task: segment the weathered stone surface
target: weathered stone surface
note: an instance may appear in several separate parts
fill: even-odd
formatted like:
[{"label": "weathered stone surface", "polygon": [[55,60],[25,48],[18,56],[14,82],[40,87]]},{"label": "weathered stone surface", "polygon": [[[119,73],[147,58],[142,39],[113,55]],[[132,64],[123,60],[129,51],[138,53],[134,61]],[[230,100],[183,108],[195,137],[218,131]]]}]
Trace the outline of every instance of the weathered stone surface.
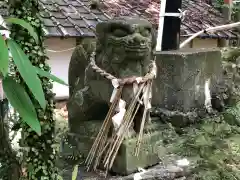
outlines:
[{"label": "weathered stone surface", "polygon": [[[96,46],[96,53],[95,60],[97,65],[104,70],[118,78],[123,78],[135,76],[144,76],[149,70],[148,66],[153,58],[153,48],[155,47],[156,43],[154,30],[149,22],[143,19],[127,17],[122,17],[106,22],[99,23],[96,28],[97,34],[96,43],[92,42],[84,42],[75,49],[72,56],[69,67],[69,74],[70,98],[68,103],[69,121],[70,132],[79,133],[79,124],[83,121],[94,119],[104,119],[108,109],[109,102],[113,89],[111,81],[94,72],[92,68],[88,66],[90,56]],[[127,103],[130,101],[133,96],[132,85],[124,87],[122,97]]]},{"label": "weathered stone surface", "polygon": [[123,142],[119,150],[119,152],[115,160],[114,164],[112,168],[112,171],[118,174],[125,175],[132,173],[136,171],[138,167],[143,167],[145,168],[156,164],[160,162],[160,159],[161,155],[165,155],[166,151],[163,144],[162,132],[161,129],[158,124],[154,124],[154,126],[158,126],[156,131],[145,133],[142,140],[141,149],[138,156],[135,156],[135,151],[137,142],[137,138],[127,139]]},{"label": "weathered stone surface", "polygon": [[156,54],[157,58],[156,61],[158,69],[158,74],[153,86],[153,98],[152,102],[153,106],[161,107],[170,110],[178,110],[183,112],[187,112],[192,110],[195,108],[203,108],[205,101],[204,87],[207,80],[210,79],[210,89],[211,93],[217,90],[217,84],[221,83],[222,79],[221,55],[219,50],[215,49],[198,49],[196,50],[192,49],[186,50],[180,50],[168,52],[159,52]]},{"label": "weathered stone surface", "polygon": [[158,165],[151,167],[147,169],[146,168],[144,172],[138,172],[131,174],[127,176],[115,176],[108,174],[105,178],[105,173],[100,171],[98,172],[87,172],[81,167],[79,167],[78,172],[77,180],[136,180],[137,177],[137,180],[185,180],[186,178],[185,176],[189,174],[189,171],[190,167],[186,167],[182,168],[174,164],[170,164],[167,166],[161,165],[163,164],[158,164]]},{"label": "weathered stone surface", "polygon": [[[70,98],[68,103],[69,125],[70,131],[67,145],[65,141],[62,145],[62,157],[68,159],[72,158],[70,163],[76,163],[80,159],[85,159],[90,149],[109,108],[109,102],[113,89],[113,87],[110,80],[103,77],[94,71],[89,65],[91,52],[96,51],[95,61],[98,66],[107,72],[118,78],[135,77],[144,76],[149,70],[148,66],[153,58],[153,50],[156,44],[156,40],[154,30],[149,22],[143,19],[126,17],[121,17],[116,19],[105,22],[99,23],[96,28],[97,34],[96,42],[83,41],[74,51],[70,62],[69,71]],[[132,157],[134,142],[126,140],[120,149],[120,154],[117,159],[113,168],[115,172],[124,174],[137,170],[138,165],[144,166],[152,165],[158,161],[157,154],[152,152],[153,148],[152,145],[155,144],[158,138],[157,134],[144,138],[150,142],[145,145],[147,150],[144,150],[145,154],[138,159]],[[122,97],[128,104],[133,96],[133,85],[124,86]],[[135,126],[135,131],[140,124],[140,121],[134,120],[134,126],[130,127],[132,131]],[[66,172],[65,179],[71,176]],[[141,120],[141,116],[137,119]],[[97,119],[95,122],[93,119]]]},{"label": "weathered stone surface", "polygon": [[[143,140],[139,154],[138,158],[134,155],[136,146],[136,142],[137,138],[126,139],[121,146],[112,168],[112,171],[118,174],[125,175],[132,173],[137,171],[138,167],[147,167],[159,163],[161,156],[165,155],[166,151],[163,145],[163,138],[164,134],[163,133],[166,125],[160,123],[158,119],[154,120],[153,118],[153,123],[146,128],[144,132]],[[80,154],[83,161],[86,158],[93,143],[101,126],[101,121],[93,120],[91,121],[85,121],[79,126],[80,132],[78,135],[74,134],[70,134],[70,136],[73,135],[73,136],[69,138],[70,144],[76,148],[70,148],[67,144],[63,144],[62,148],[64,148],[64,153],[61,154],[64,156],[68,156],[72,154],[75,149],[75,154]]]}]

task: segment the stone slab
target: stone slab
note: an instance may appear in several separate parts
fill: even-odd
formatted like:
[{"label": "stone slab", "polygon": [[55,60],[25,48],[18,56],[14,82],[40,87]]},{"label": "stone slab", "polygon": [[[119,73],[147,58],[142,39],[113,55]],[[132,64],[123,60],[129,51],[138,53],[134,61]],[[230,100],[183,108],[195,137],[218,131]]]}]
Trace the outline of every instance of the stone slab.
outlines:
[{"label": "stone slab", "polygon": [[216,90],[216,85],[222,82],[222,77],[221,54],[219,49],[183,49],[183,50],[156,52],[156,62],[158,70],[157,78],[155,80],[153,86],[153,95],[152,102],[153,106],[156,106],[169,109],[170,110],[178,110],[184,112],[190,111],[192,109],[198,107],[204,107],[205,96],[204,93],[204,86],[207,79],[210,79],[210,91],[213,92]]},{"label": "stone slab", "polygon": [[112,171],[118,174],[123,175],[127,175],[129,174],[137,171],[138,167],[144,168],[155,165],[156,164],[160,162],[159,153],[158,155],[159,148],[157,148],[163,146],[163,143],[161,142],[161,138],[160,138],[162,134],[160,131],[157,131],[152,133],[144,134],[143,139],[143,141],[141,145],[141,149],[138,156],[135,156],[135,150],[137,139],[137,138],[132,139],[124,141],[119,150],[119,152],[116,158],[112,168]]},{"label": "stone slab", "polygon": [[[163,148],[163,139],[164,127],[167,126],[162,124],[158,121],[154,121],[154,122],[148,125],[145,130],[140,151],[138,158],[134,154],[136,145],[137,137],[125,140],[124,141],[121,146],[112,168],[112,172],[116,173],[120,175],[128,175],[138,170],[138,167],[145,168],[152,166],[160,162],[160,158],[165,152],[165,148]],[[76,149],[81,155],[84,160],[87,156],[96,137],[102,123],[102,121],[97,121],[91,120],[93,121],[86,121],[80,124],[80,134],[70,134],[72,140],[71,144],[74,148],[68,150],[62,146],[62,151],[64,151],[64,154],[71,154],[71,151],[75,151],[76,154]]]}]

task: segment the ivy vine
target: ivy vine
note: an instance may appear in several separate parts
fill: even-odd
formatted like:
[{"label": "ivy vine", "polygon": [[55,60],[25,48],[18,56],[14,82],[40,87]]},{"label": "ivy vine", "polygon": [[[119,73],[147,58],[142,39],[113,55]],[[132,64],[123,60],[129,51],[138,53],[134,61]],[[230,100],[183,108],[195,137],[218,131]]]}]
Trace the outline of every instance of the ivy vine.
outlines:
[{"label": "ivy vine", "polygon": [[[40,77],[40,78],[47,103],[46,111],[43,111],[36,100],[33,95],[25,84],[19,73],[15,68],[15,74],[16,80],[20,83],[24,85],[28,93],[31,98],[37,112],[38,118],[41,125],[42,133],[39,137],[29,126],[24,123],[21,123],[22,133],[23,131],[21,143],[25,147],[24,158],[24,165],[26,168],[26,176],[22,179],[33,180],[39,179],[44,180],[55,180],[59,179],[57,169],[55,165],[56,155],[55,148],[51,145],[55,144],[54,135],[54,131],[55,125],[53,117],[53,111],[55,106],[53,101],[54,95],[52,91],[52,82],[48,78],[44,77]],[[37,0],[24,0],[20,1],[11,1],[9,4],[9,12],[11,16],[22,19],[31,24],[36,31],[39,38],[39,43],[37,44],[27,31],[17,25],[12,25],[11,30],[11,36],[21,47],[28,56],[33,65],[42,69],[49,72],[50,68],[46,62],[48,60],[45,49],[43,45],[44,38],[43,25],[39,17],[40,17],[39,12],[40,12],[39,5]]]}]

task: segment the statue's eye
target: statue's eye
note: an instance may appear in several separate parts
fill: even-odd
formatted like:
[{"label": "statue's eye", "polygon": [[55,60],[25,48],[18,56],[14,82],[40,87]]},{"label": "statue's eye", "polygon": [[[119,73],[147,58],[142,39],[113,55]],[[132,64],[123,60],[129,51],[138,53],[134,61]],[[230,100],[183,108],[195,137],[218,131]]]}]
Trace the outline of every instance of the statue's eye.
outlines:
[{"label": "statue's eye", "polygon": [[140,32],[142,36],[146,37],[150,36],[151,32],[151,30],[147,28],[145,28],[140,31]]},{"label": "statue's eye", "polygon": [[126,30],[122,29],[114,29],[112,32],[113,35],[117,37],[123,37],[128,35],[128,32]]}]

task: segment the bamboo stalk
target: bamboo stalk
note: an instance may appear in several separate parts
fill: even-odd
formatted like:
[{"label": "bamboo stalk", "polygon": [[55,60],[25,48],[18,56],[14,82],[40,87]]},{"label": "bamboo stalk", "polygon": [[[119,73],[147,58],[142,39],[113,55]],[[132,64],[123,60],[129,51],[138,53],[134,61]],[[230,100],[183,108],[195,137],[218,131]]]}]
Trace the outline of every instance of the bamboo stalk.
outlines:
[{"label": "bamboo stalk", "polygon": [[108,130],[104,133],[106,133],[102,139],[97,152],[93,168],[94,171],[96,171],[98,166],[101,159],[101,155],[103,151],[104,153],[104,150],[107,138],[106,134],[108,133],[109,129],[106,129]]},{"label": "bamboo stalk", "polygon": [[[123,122],[122,123],[116,132],[112,134],[111,140],[109,140],[106,144],[107,138],[107,134],[109,130],[110,120],[112,116],[120,97],[122,90],[122,89],[117,92],[118,95],[115,96],[114,102],[113,102],[100,130],[88,155],[86,162],[88,166],[89,169],[91,165],[94,158],[95,158],[94,163],[93,169],[96,170],[98,165],[102,158],[103,154],[105,154],[103,160],[104,168],[106,168],[106,174],[110,168],[111,168],[113,164],[120,147],[125,137],[125,132],[129,130],[138,110],[140,106],[140,103],[138,102],[140,94],[142,93],[144,86],[146,86],[147,94],[149,94],[149,90],[151,85],[151,82],[147,81],[147,82],[141,84],[139,88],[137,93],[130,103],[130,104],[123,118]],[[140,147],[141,139],[146,117],[147,110],[145,110],[143,114],[143,115],[138,142],[138,147]],[[143,96],[140,98],[143,99]]]},{"label": "bamboo stalk", "polygon": [[120,88],[118,90],[114,100],[112,104],[104,121],[97,136],[91,149],[90,150],[90,151],[85,161],[85,162],[87,165],[88,171],[90,167],[90,166],[92,163],[94,157],[96,153],[97,148],[105,131],[106,127],[107,128],[111,121],[110,121],[114,111],[116,107],[123,88],[121,85]]},{"label": "bamboo stalk", "polygon": [[[138,111],[141,104],[138,102],[137,106],[133,115],[126,129],[128,130],[130,127]],[[113,164],[118,151],[120,147],[121,143],[119,143],[119,147],[118,147],[116,152],[115,150],[115,152],[110,163],[109,168],[111,168]],[[122,138],[121,142],[122,142],[125,136],[123,134]],[[142,101],[142,98],[141,99]]]},{"label": "bamboo stalk", "polygon": [[[144,84],[142,84],[141,87],[136,95],[133,99],[129,106],[129,107],[125,115],[124,114],[123,122],[119,128],[118,131],[119,133],[125,125],[126,124],[126,120],[131,114],[131,109],[134,104],[135,100],[137,103],[136,99],[137,100],[143,88]],[[112,146],[110,147],[112,148],[109,148],[110,151],[111,152],[107,153],[107,158],[103,158],[105,159],[104,163],[104,167],[107,167],[108,164],[112,154],[115,150],[115,148],[118,142],[119,142],[120,136],[119,134],[118,136],[116,132],[115,137],[115,141],[112,142],[114,142]]]},{"label": "bamboo stalk", "polygon": [[[129,129],[129,122],[132,118],[132,116],[131,116],[133,112],[139,97],[145,84],[144,82],[139,88],[138,92],[137,93],[134,98],[133,98],[125,115],[124,118],[123,122],[119,128],[119,130],[118,131],[123,129],[124,126],[126,131],[126,128]],[[107,154],[107,158],[105,158],[104,167],[105,167],[109,168],[109,164],[110,158],[113,162],[114,161],[114,155],[117,154],[119,148],[124,137],[124,133],[123,131],[119,134],[121,135],[117,135],[117,132],[115,136],[117,136],[116,139],[116,140],[111,148],[111,149],[110,153]],[[112,156],[113,158],[111,158]]]},{"label": "bamboo stalk", "polygon": [[97,158],[95,159],[97,159],[95,165],[94,164],[94,169],[95,171],[98,165],[99,167],[99,161],[100,161],[103,154],[107,148],[110,144],[110,142],[108,141],[100,152]]},{"label": "bamboo stalk", "polygon": [[115,138],[117,138],[116,134],[113,133],[111,138],[112,140],[110,144],[109,142],[109,147],[103,160],[103,163],[105,163],[108,157],[107,155],[110,154],[110,153],[113,148],[114,143],[112,142],[114,142],[118,139]]},{"label": "bamboo stalk", "polygon": [[[140,129],[138,138],[136,146],[135,156],[138,156],[139,152],[142,139],[144,126],[145,124],[147,112],[150,110],[145,107],[144,110],[142,119]],[[152,82],[149,81],[146,88],[147,98],[148,101],[150,93]],[[146,106],[148,102],[145,102],[145,104]]]},{"label": "bamboo stalk", "polygon": [[183,48],[185,46],[195,38],[200,35],[206,32],[214,32],[216,31],[229,29],[234,28],[240,26],[240,22],[235,22],[237,23],[233,23],[219,26],[207,28],[204,30],[202,30],[194,34],[187,39],[183,42],[180,44],[180,48]]}]

